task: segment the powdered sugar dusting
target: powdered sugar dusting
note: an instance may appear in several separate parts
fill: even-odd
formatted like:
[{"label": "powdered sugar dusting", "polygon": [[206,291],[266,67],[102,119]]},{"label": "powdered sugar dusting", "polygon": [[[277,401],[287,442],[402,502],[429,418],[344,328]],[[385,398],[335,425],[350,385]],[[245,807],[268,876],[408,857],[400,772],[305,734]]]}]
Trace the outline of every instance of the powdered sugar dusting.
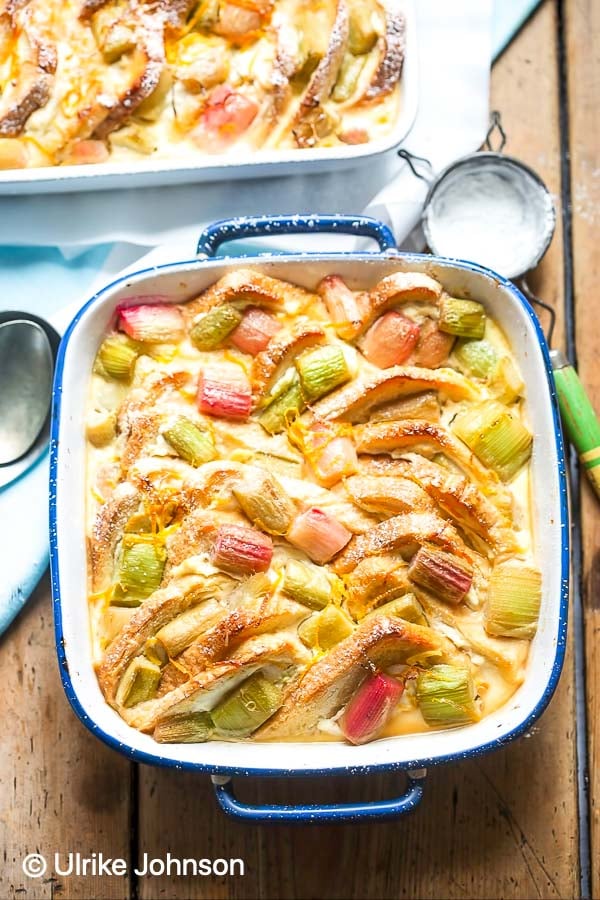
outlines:
[{"label": "powdered sugar dusting", "polygon": [[439,182],[426,212],[426,228],[431,247],[437,254],[471,260],[484,265],[508,277],[514,277],[524,273],[538,261],[554,230],[554,211],[551,196],[528,172],[506,159],[474,156],[472,160],[452,170]]}]

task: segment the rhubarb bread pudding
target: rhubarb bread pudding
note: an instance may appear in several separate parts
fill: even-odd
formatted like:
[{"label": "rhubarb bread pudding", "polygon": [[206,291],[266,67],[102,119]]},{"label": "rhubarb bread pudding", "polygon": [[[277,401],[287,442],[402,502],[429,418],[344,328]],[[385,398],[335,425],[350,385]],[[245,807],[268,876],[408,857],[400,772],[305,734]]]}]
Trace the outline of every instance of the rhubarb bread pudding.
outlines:
[{"label": "rhubarb bread pudding", "polygon": [[301,149],[366,143],[389,134],[398,118],[400,99],[399,85],[404,55],[404,19],[393,0],[0,0],[0,168],[22,168],[53,165],[171,159],[187,160],[207,153],[244,155],[257,148]]},{"label": "rhubarb bread pudding", "polygon": [[476,299],[449,296],[438,281],[424,274],[398,271],[358,292],[333,273],[308,290],[249,268],[228,273],[198,296],[178,305],[165,296],[135,296],[123,300],[97,354],[91,379],[86,430],[90,618],[97,677],[106,700],[129,724],[163,742],[302,740],[365,742],[376,738],[468,725],[500,708],[521,684],[539,612],[542,585],[531,531],[529,469],[532,440],[524,409],[523,382],[504,336]]}]

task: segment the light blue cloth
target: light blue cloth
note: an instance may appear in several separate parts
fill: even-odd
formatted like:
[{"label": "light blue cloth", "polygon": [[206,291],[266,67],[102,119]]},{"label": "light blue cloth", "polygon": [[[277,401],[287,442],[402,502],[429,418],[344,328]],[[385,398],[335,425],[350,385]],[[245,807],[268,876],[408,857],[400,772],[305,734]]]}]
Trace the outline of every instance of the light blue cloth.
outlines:
[{"label": "light blue cloth", "polygon": [[494,61],[499,56],[542,0],[494,0],[492,28],[492,48]]},{"label": "light blue cloth", "polygon": [[[20,610],[33,590],[48,564],[48,528],[47,515],[40,515],[40,499],[48,492],[48,453],[44,454],[32,467],[15,482],[0,490],[0,570],[2,577],[0,584],[0,634],[6,629]],[[0,310],[20,310],[33,313],[46,318],[83,295],[101,268],[110,249],[107,245],[86,251],[68,262],[56,248],[0,248]]]},{"label": "light blue cloth", "polygon": [[[39,508],[39,495],[47,489],[48,457],[46,453],[23,477],[0,492],[0,569],[2,576],[0,591],[0,635],[7,628],[24,604],[48,564],[48,530],[46,518],[31,513]],[[0,248],[0,310],[21,310],[47,317],[85,295],[112,248],[107,244],[79,253],[67,260],[57,248]],[[541,0],[495,0],[492,44],[495,60]],[[243,248],[229,246],[228,253],[243,253]]]},{"label": "light blue cloth", "polygon": [[40,515],[41,499],[48,491],[48,453],[45,452],[26,474],[0,492],[0,568],[2,575],[0,590],[0,635],[8,627],[25,603],[48,565],[48,515]]},{"label": "light blue cloth", "polygon": [[68,261],[57,248],[23,247],[10,247],[0,248],[0,310],[14,309],[33,313],[45,318],[82,296],[97,274],[111,249],[110,245],[102,245],[80,253]]}]

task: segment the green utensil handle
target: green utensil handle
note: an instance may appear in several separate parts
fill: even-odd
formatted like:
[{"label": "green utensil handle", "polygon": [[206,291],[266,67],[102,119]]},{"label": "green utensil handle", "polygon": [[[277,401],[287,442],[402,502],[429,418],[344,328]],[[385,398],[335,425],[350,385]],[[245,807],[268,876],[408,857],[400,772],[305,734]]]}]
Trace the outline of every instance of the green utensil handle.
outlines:
[{"label": "green utensil handle", "polygon": [[563,424],[569,439],[577,451],[581,462],[596,493],[600,499],[600,423],[588,396],[575,370],[561,351],[553,350],[550,354]]}]

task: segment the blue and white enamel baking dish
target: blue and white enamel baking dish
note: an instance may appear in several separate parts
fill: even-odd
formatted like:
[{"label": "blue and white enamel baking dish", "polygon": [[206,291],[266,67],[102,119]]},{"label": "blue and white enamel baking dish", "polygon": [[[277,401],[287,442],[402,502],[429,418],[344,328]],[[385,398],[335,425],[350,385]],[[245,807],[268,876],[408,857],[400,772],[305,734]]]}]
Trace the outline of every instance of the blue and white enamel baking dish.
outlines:
[{"label": "blue and white enamel baking dish", "polygon": [[419,49],[417,31],[417,18],[414,0],[389,0],[391,7],[402,13],[405,19],[405,57],[400,84],[400,99],[398,113],[389,132],[365,144],[310,148],[301,150],[285,148],[261,148],[222,155],[199,153],[174,159],[161,159],[140,157],[140,161],[112,162],[84,165],[69,165],[23,169],[0,170],[0,195],[58,193],[221,181],[323,172],[353,167],[371,161],[401,144],[411,130],[417,113],[419,88]]},{"label": "blue and white enamel baking dish", "polygon": [[[569,553],[565,467],[558,412],[546,342],[532,308],[513,285],[487,269],[462,261],[398,253],[388,228],[364,217],[314,217],[236,219],[214,224],[201,236],[196,259],[149,269],[121,278],[94,296],[78,313],[65,335],[58,356],[54,393],[51,456],[51,560],[57,648],[64,689],[74,710],[88,728],[110,746],[139,762],[194,770],[212,775],[220,804],[226,812],[251,821],[310,821],[391,818],[411,810],[421,799],[426,767],[489,752],[524,733],[544,710],[556,686],[564,658],[567,623]],[[128,726],[103,699],[92,666],[86,593],[85,502],[85,451],[84,424],[89,372],[98,346],[120,300],[133,293],[169,295],[177,303],[193,297],[224,274],[242,264],[313,289],[325,274],[340,273],[353,289],[365,288],[395,270],[424,271],[440,281],[452,295],[470,295],[481,301],[506,332],[525,380],[529,419],[535,434],[532,466],[534,531],[544,590],[539,629],[532,644],[526,680],[505,706],[477,723],[453,730],[383,739],[360,746],[332,743],[209,743],[159,746],[152,738]],[[334,806],[248,807],[234,797],[231,778],[235,775],[324,775],[388,771],[408,772],[408,787],[400,797],[371,803]],[[333,232],[369,236],[379,244],[379,252],[327,253],[327,236],[322,237],[323,252],[292,255],[268,254],[242,258],[214,258],[218,247],[228,240],[275,235]]]}]

